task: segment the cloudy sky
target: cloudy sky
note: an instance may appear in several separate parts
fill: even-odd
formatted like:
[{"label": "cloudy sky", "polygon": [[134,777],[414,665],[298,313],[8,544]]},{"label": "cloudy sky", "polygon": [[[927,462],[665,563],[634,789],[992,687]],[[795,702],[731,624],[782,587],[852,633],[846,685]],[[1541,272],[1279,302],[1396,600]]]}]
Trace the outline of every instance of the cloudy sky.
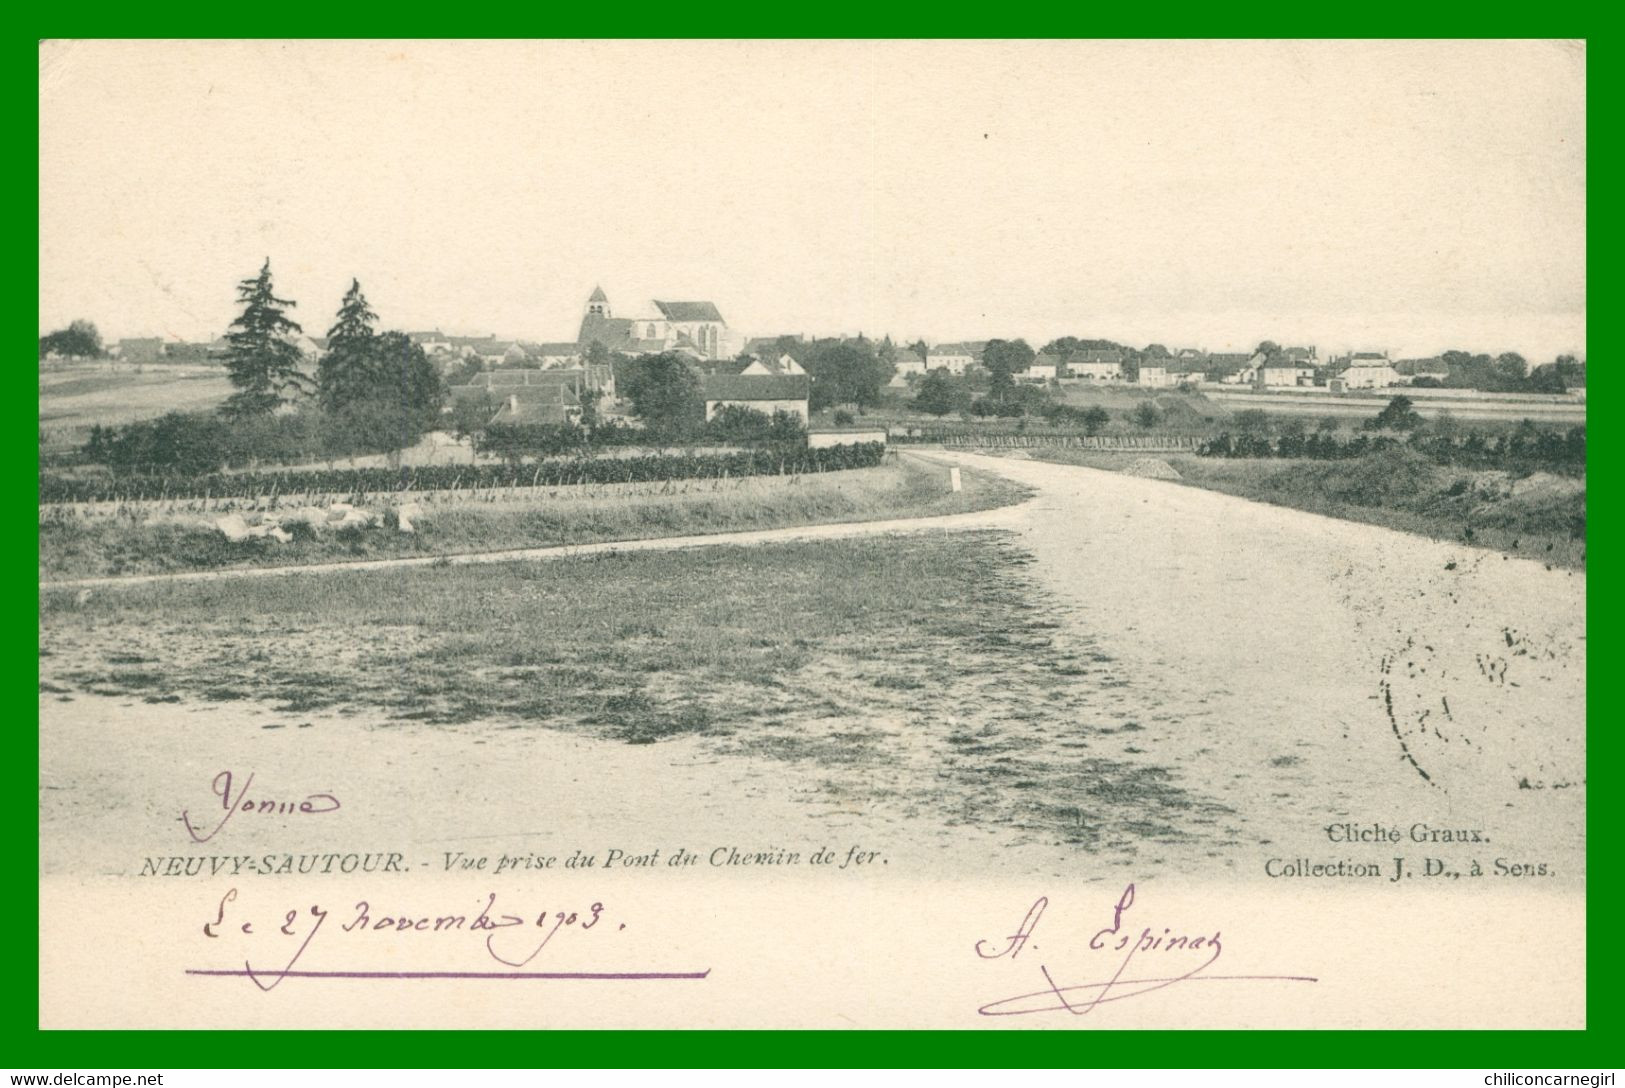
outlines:
[{"label": "cloudy sky", "polygon": [[234,317],[233,286],[266,258],[308,332],[324,332],[351,277],[358,277],[386,326],[545,339],[572,339],[585,297],[600,282],[621,314],[636,316],[649,299],[710,299],[745,334],[857,332],[937,339],[1072,335],[1227,350],[1269,339],[1424,355],[1449,347],[1522,351],[1536,361],[1585,347],[1585,46],[1575,43],[823,43],[801,42],[417,43],[51,42],[40,47],[40,330],[89,317],[109,336],[212,337]]}]

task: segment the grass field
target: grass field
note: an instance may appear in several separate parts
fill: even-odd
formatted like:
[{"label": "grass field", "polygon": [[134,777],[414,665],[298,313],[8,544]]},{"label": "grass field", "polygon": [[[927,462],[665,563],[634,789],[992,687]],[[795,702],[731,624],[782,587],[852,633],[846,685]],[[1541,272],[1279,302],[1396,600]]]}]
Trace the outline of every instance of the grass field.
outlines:
[{"label": "grass field", "polygon": [[961,513],[1010,504],[1026,497],[1025,488],[990,473],[964,472],[962,492],[950,491],[947,470],[904,455],[877,468],[795,477],[756,477],[722,481],[674,481],[667,494],[618,494],[599,488],[559,488],[552,497],[484,503],[468,501],[429,505],[410,534],[384,528],[316,537],[302,536],[284,544],[261,538],[229,543],[205,515],[174,517],[159,514],[118,517],[89,517],[42,507],[39,526],[39,576],[43,580],[98,576],[435,555],[851,521]]},{"label": "grass field", "polygon": [[92,425],[123,424],[173,411],[207,410],[218,406],[233,390],[223,368],[203,366],[138,366],[103,362],[41,365],[38,416],[44,450],[59,453],[83,444]]},{"label": "grass field", "polygon": [[[1408,450],[1395,450],[1347,461],[1271,460],[1208,458],[1186,455],[1159,455],[1189,484],[1245,498],[1442,539],[1458,540],[1563,567],[1586,569],[1586,481],[1540,473],[1517,479],[1507,472],[1441,467]],[[1119,471],[1145,456],[1060,448],[1028,450],[1034,459]]]},{"label": "grass field", "polygon": [[1031,558],[1002,533],[978,532],[624,554],[589,559],[129,587],[81,598],[69,591],[43,591],[40,609],[40,688],[47,698],[71,701],[83,692],[164,702],[253,702],[273,707],[265,728],[298,725],[317,710],[404,722],[561,729],[637,744],[698,735],[719,758],[742,754],[792,763],[808,789],[863,805],[869,819],[917,817],[1124,851],[1214,829],[1224,810],[1175,785],[1158,764],[1128,756],[1146,711],[1122,699],[1131,681],[1103,648],[1069,629],[1024,574]]}]

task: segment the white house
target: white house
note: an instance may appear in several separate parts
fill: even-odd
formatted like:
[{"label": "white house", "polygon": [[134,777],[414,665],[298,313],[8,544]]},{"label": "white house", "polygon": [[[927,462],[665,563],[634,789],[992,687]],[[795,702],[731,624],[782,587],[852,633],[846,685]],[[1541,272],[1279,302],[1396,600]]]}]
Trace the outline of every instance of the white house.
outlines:
[{"label": "white house", "polygon": [[927,370],[926,361],[910,350],[904,350],[899,353],[895,361],[895,367],[896,377],[903,378],[911,374],[916,375],[923,375]]},{"label": "white house", "polygon": [[1386,388],[1403,383],[1403,379],[1385,353],[1371,352],[1357,352],[1340,361],[1344,365],[1336,376],[1346,389]]},{"label": "white house", "polygon": [[969,347],[961,343],[939,344],[929,349],[925,364],[927,370],[945,370],[954,375],[963,375],[974,363],[974,357]]},{"label": "white house", "polygon": [[1141,364],[1138,373],[1137,384],[1144,387],[1160,388],[1173,386],[1178,378],[1174,375],[1170,374],[1166,366],[1159,364]]},{"label": "white house", "polygon": [[810,379],[805,375],[782,374],[754,375],[711,375],[702,380],[702,390],[706,420],[711,420],[724,406],[737,405],[771,416],[780,410],[798,417],[804,424],[809,418]]},{"label": "white house", "polygon": [[1286,388],[1312,385],[1315,372],[1314,366],[1308,363],[1296,361],[1283,355],[1274,355],[1256,366],[1256,381],[1261,385],[1268,388]]},{"label": "white house", "polygon": [[1073,378],[1088,381],[1121,381],[1123,377],[1122,365],[1123,359],[1122,353],[1115,349],[1079,349],[1071,353],[1065,361],[1065,368]]},{"label": "white house", "polygon": [[1352,364],[1336,376],[1346,389],[1362,389],[1385,388],[1401,384],[1402,378],[1392,366],[1385,363],[1379,364]]}]

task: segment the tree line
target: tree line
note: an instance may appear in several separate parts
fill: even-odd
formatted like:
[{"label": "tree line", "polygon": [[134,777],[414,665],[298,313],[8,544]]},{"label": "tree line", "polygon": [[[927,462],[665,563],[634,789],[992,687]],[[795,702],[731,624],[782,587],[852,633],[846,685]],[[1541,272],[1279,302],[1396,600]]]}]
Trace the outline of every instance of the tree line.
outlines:
[{"label": "tree line", "polygon": [[237,284],[239,313],[228,330],[224,363],[234,390],[216,412],[175,413],[118,427],[94,427],[83,451],[88,459],[127,472],[165,471],[206,472],[233,465],[385,452],[410,447],[438,423],[447,393],[435,363],[403,331],[376,331],[377,318],[356,279],[346,292],[328,336],[328,347],[312,373],[294,339],[303,329],[287,313],[296,303],[276,296],[268,258],[257,274]]}]

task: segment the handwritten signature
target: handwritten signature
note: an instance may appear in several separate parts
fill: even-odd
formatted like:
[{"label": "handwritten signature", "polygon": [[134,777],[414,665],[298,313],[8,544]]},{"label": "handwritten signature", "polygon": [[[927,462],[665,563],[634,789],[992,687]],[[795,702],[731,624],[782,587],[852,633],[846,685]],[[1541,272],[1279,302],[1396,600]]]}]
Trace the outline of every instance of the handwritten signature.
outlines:
[{"label": "handwritten signature", "polygon": [[[1135,903],[1135,886],[1129,883],[1113,908],[1111,924],[1096,931],[1087,942],[1089,952],[1106,953],[1115,960],[1115,970],[1101,981],[1059,983],[1045,962],[1036,964],[1043,987],[982,1005],[977,1012],[985,1016],[1015,1016],[1062,1012],[1082,1017],[1102,1005],[1193,982],[1316,982],[1316,978],[1294,975],[1209,974],[1225,950],[1220,930],[1176,934],[1169,926],[1158,932],[1153,926],[1125,927],[1125,917]],[[1036,953],[1038,945],[1032,940],[1048,905],[1048,897],[1038,897],[1017,928],[1008,937],[976,941],[975,952],[982,960],[1018,960],[1023,952]]]},{"label": "handwritten signature", "polygon": [[233,792],[234,777],[231,771],[223,770],[214,777],[211,784],[212,791],[219,800],[224,813],[216,824],[204,834],[193,824],[189,810],[183,810],[179,818],[193,842],[204,843],[214,838],[237,813],[284,815],[293,814],[313,815],[333,812],[341,807],[339,800],[331,793],[313,793],[298,801],[250,798],[249,792],[254,780],[254,774],[250,773],[239,789]]}]

